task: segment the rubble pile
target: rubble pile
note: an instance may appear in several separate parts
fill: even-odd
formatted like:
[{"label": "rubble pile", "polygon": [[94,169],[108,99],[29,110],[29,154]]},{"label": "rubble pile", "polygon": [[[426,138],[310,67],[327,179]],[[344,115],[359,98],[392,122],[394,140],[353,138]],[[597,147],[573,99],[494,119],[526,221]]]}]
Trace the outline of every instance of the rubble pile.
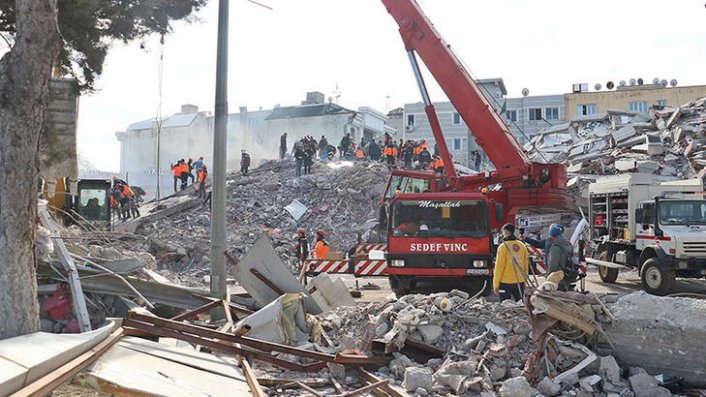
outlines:
[{"label": "rubble pile", "polygon": [[706,97],[678,107],[651,107],[648,114],[617,110],[610,110],[606,113],[578,117],[565,124],[554,126],[540,131],[525,147],[532,157],[533,161],[562,162],[567,165],[569,174],[578,175],[609,175],[627,172],[646,172],[673,178],[685,179],[693,177],[706,166]]},{"label": "rubble pile", "polygon": [[[562,338],[568,335],[565,323],[556,329],[552,328],[545,344],[537,341],[538,328],[531,326],[527,310],[523,304],[506,301],[501,303],[472,298],[463,292],[455,290],[449,293],[439,293],[428,295],[408,295],[396,300],[363,304],[353,307],[340,307],[316,317],[325,334],[340,349],[351,349],[363,351],[375,350],[374,345],[384,343],[388,352],[393,351],[394,358],[388,366],[378,368],[375,375],[415,396],[493,396],[508,397],[547,396],[672,396],[666,387],[669,382],[662,382],[639,367],[621,366],[604,343],[594,344],[596,338],[588,339],[574,336],[571,340]],[[539,363],[540,368],[528,368],[529,359],[541,344],[542,358]],[[595,323],[607,325],[603,310],[596,304]],[[413,351],[409,347],[417,347],[428,354],[419,359],[419,350]],[[609,305],[619,311],[621,303]],[[534,380],[530,373],[538,374]]]},{"label": "rubble pile", "polygon": [[[292,243],[298,227],[307,230],[310,242],[314,242],[313,232],[318,229],[326,231],[326,239],[333,251],[347,252],[359,238],[364,242],[376,242],[383,238],[374,230],[378,217],[378,202],[384,191],[389,173],[388,168],[378,163],[315,163],[312,174],[296,177],[294,162],[270,161],[253,170],[246,176],[236,173],[229,174],[227,181],[227,246],[234,257],[240,260],[262,233],[267,233],[281,258],[293,267],[296,259]],[[206,207],[199,206],[174,215],[143,226],[138,232],[148,237],[146,249],[157,258],[159,267],[168,270],[164,275],[188,285],[200,285],[203,277],[209,274],[210,229],[211,225],[210,213]],[[295,200],[307,209],[298,221],[287,209]]]}]

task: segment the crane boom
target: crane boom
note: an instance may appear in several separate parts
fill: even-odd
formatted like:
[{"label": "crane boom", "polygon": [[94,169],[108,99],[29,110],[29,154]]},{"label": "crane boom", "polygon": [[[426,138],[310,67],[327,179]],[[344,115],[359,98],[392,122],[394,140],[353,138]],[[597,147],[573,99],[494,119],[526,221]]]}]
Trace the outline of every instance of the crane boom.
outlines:
[{"label": "crane boom", "polygon": [[[398,24],[400,33],[411,60],[413,51],[418,54],[472,132],[478,144],[485,152],[497,169],[498,177],[510,178],[528,174],[531,167],[531,162],[521,146],[479,88],[459,59],[436,30],[431,22],[422,11],[415,0],[382,0],[388,11]],[[444,162],[451,158],[445,144],[439,146],[439,142],[446,143],[440,130],[436,131],[432,128]],[[425,103],[428,115],[431,103]],[[417,75],[418,82],[422,75]]]}]

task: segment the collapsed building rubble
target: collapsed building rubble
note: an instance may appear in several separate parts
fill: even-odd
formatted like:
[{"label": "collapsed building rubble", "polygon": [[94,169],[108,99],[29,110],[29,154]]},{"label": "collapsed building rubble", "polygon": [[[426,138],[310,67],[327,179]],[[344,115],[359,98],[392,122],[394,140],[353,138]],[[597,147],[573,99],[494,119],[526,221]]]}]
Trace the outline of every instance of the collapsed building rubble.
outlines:
[{"label": "collapsed building rubble", "polygon": [[706,97],[678,107],[651,107],[648,114],[610,109],[607,113],[576,117],[568,123],[554,126],[541,131],[525,146],[534,161],[562,162],[567,165],[569,174],[581,174],[604,175],[635,171],[652,173],[664,176],[684,179],[693,177],[706,166],[706,142],[704,135],[706,128],[706,110],[704,105]]},{"label": "collapsed building rubble", "polygon": [[[300,226],[311,233],[318,229],[326,231],[326,239],[333,250],[346,252],[357,241],[380,241],[384,238],[374,230],[378,219],[379,201],[386,186],[389,170],[380,163],[345,163],[338,166],[316,163],[311,174],[296,178],[293,162],[270,161],[249,172],[247,177],[235,172],[228,175],[227,186],[227,198],[228,246],[233,257],[237,260],[241,259],[262,233],[267,233],[280,257],[289,265],[294,265],[293,237]],[[151,222],[141,222],[135,232],[148,238],[139,246],[154,255],[157,260],[157,268],[167,270],[162,273],[173,281],[192,286],[205,286],[204,277],[209,276],[210,230],[211,220],[208,208],[199,205]],[[307,208],[298,221],[286,208],[295,200]]]}]

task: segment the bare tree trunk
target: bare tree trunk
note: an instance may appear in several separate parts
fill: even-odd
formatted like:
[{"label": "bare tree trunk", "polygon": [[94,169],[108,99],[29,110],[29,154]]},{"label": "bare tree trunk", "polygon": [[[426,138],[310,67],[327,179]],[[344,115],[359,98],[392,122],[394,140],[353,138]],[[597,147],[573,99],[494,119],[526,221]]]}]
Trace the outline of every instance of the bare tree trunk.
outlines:
[{"label": "bare tree trunk", "polygon": [[36,290],[34,241],[36,229],[39,139],[48,100],[48,88],[52,65],[60,48],[60,39],[57,22],[57,0],[16,0],[17,37],[13,48],[0,59],[0,339],[35,332],[39,327],[39,310]]}]

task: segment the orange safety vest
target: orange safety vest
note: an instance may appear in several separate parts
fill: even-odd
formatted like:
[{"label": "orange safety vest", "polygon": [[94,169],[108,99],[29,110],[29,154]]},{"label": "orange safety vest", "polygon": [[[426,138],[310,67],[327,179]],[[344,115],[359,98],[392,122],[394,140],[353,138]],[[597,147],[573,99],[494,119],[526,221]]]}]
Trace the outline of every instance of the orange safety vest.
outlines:
[{"label": "orange safety vest", "polygon": [[198,182],[202,184],[205,184],[207,179],[208,173],[207,171],[203,170],[201,170],[199,174]]},{"label": "orange safety vest", "polygon": [[391,156],[392,154],[392,148],[390,147],[385,147],[384,152],[386,156]]},{"label": "orange safety vest", "polygon": [[183,163],[181,166],[181,173],[189,173],[190,171],[189,165],[187,163]]},{"label": "orange safety vest", "polygon": [[114,207],[118,207],[118,203],[111,194],[110,199],[110,206],[114,208]]},{"label": "orange safety vest", "polygon": [[365,155],[363,151],[359,149],[359,150],[356,151],[356,157],[360,159],[364,158]]},{"label": "orange safety vest", "polygon": [[171,168],[173,171],[173,175],[176,177],[180,177],[181,175],[181,171],[182,169],[181,164],[175,164],[177,165],[172,165]]},{"label": "orange safety vest", "polygon": [[319,259],[325,259],[330,249],[328,246],[324,241],[320,240],[318,241],[317,241],[314,248],[312,252],[314,254],[314,258]]},{"label": "orange safety vest", "polygon": [[127,185],[123,185],[122,192],[123,195],[132,198],[134,198],[134,193],[131,188]]},{"label": "orange safety vest", "polygon": [[422,149],[426,148],[428,151],[428,145],[426,142],[420,145]]},{"label": "orange safety vest", "polygon": [[393,157],[397,157],[398,155],[398,151],[396,147],[392,147],[392,155]]},{"label": "orange safety vest", "polygon": [[422,147],[421,146],[418,146],[414,147],[414,149],[413,153],[416,157],[417,156],[421,153],[422,149]]},{"label": "orange safety vest", "polygon": [[434,168],[437,169],[444,167],[444,163],[442,159],[439,159],[434,162]]}]

